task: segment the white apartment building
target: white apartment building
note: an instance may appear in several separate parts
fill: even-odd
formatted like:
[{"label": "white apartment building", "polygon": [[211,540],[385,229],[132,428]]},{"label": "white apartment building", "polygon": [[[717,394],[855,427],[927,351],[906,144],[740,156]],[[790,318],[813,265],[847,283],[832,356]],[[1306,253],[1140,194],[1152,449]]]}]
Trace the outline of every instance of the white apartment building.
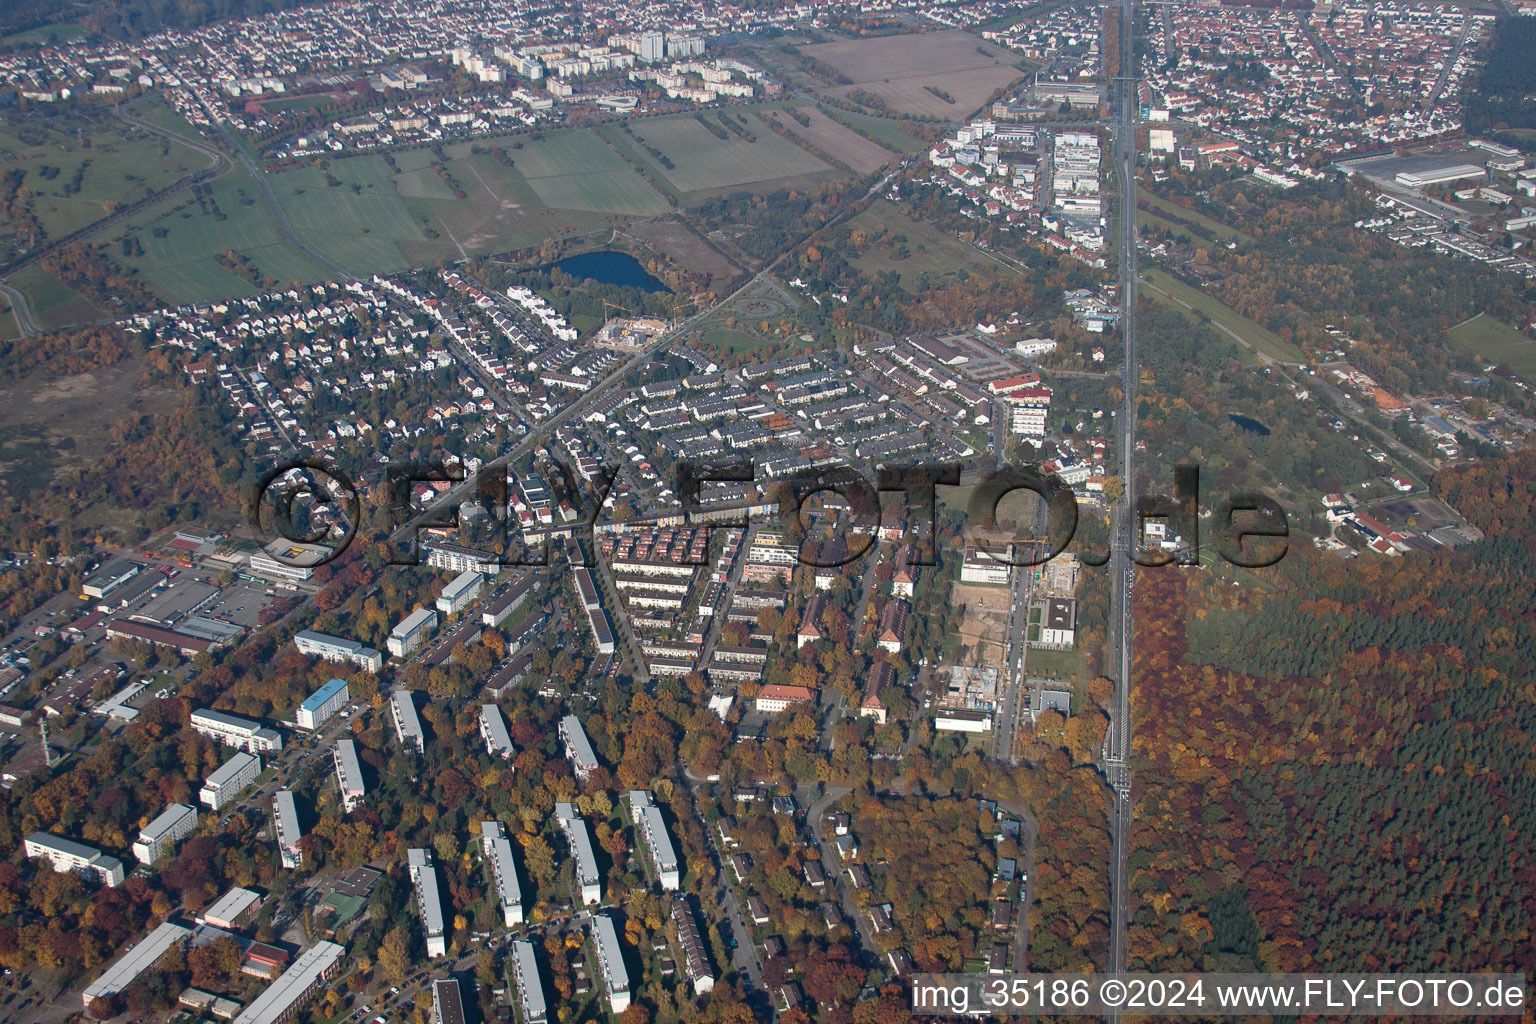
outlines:
[{"label": "white apartment building", "polygon": [[495,704],[488,703],[481,706],[479,725],[480,733],[486,745],[488,754],[510,762],[517,754],[499,707]]},{"label": "white apartment building", "polygon": [[559,723],[558,730],[567,757],[577,778],[584,781],[598,766],[598,762],[582,725],[576,715],[566,715]]},{"label": "white apartment building", "polygon": [[276,730],[266,727],[257,722],[220,711],[204,709],[193,712],[190,718],[190,724],[195,731],[219,743],[255,754],[275,752],[282,749],[282,737]]},{"label": "white apartment building", "polygon": [[419,756],[424,755],[425,737],[411,692],[402,688],[394,691],[391,698],[391,713],[398,740],[404,749],[415,752]]},{"label": "white apartment building", "polygon": [[666,891],[677,891],[680,884],[679,863],[675,848],[660,810],[656,805],[648,791],[639,790],[630,792],[630,808],[632,821],[643,838],[655,866],[662,889]]},{"label": "white apartment building", "polygon": [[605,915],[596,915],[592,918],[594,943],[597,951],[598,965],[609,1000],[611,1013],[622,1013],[630,1005],[630,985],[616,929],[611,918]]},{"label": "white apartment building", "polygon": [[505,925],[510,929],[521,925],[524,919],[520,886],[513,849],[502,824],[498,821],[483,821],[481,842],[484,855],[491,868]]},{"label": "white apartment building", "polygon": [[479,596],[486,577],[479,571],[463,571],[446,586],[436,601],[436,610],[444,616],[451,616],[460,612]]},{"label": "white apartment building", "polygon": [[332,752],[342,805],[345,812],[350,813],[360,805],[366,793],[365,785],[357,755],[355,742],[346,738],[338,741]]},{"label": "white apartment building", "polygon": [[429,957],[434,958],[446,955],[445,926],[434,861],[430,850],[412,847],[408,852],[408,867],[415,894],[418,910],[424,933],[426,950]]},{"label": "white apartment building", "polygon": [[585,822],[569,802],[558,802],[555,809],[557,820],[565,834],[575,862],[575,873],[582,903],[589,905],[598,905],[602,899],[601,882],[591,837]]},{"label": "white apartment building", "polygon": [[303,853],[299,844],[303,836],[294,796],[290,790],[282,789],[274,794],[273,803],[275,836],[282,864],[285,869],[296,870],[303,867]]},{"label": "white apartment building", "polygon": [[318,689],[301,703],[295,714],[295,724],[300,728],[313,731],[347,705],[349,698],[349,685],[345,679],[334,678]]},{"label": "white apartment building", "polygon": [[387,640],[387,648],[392,656],[403,658],[416,650],[427,639],[438,624],[438,616],[436,610],[421,608],[414,611],[393,629]]},{"label": "white apartment building", "polygon": [[36,832],[24,839],[23,849],[26,857],[48,859],[56,872],[73,871],[91,878],[108,887],[114,887],[122,883],[125,877],[121,861],[85,844],[46,833]]},{"label": "white apartment building", "polygon": [[174,802],[142,829],[132,848],[133,857],[141,863],[149,866],[171,851],[177,842],[194,832],[198,823],[197,812],[193,806]]},{"label": "white apartment building", "polygon": [[294,642],[299,651],[307,656],[319,657],[327,661],[353,664],[376,673],[382,669],[383,657],[381,653],[356,641],[305,629],[295,635]]},{"label": "white apartment building", "polygon": [[207,777],[199,795],[200,802],[216,812],[231,803],[258,777],[262,770],[262,763],[259,757],[248,752],[242,751],[237,753]]}]

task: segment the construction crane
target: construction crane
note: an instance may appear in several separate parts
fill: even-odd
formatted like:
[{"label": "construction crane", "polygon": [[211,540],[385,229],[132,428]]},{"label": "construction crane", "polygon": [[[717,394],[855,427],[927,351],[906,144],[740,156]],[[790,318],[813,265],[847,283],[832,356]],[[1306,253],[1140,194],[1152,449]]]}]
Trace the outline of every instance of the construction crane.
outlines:
[{"label": "construction crane", "polygon": [[634,316],[634,311],[629,308],[616,303],[611,302],[607,299],[603,299],[603,320],[605,324],[610,319],[609,312],[610,308],[617,309]]}]

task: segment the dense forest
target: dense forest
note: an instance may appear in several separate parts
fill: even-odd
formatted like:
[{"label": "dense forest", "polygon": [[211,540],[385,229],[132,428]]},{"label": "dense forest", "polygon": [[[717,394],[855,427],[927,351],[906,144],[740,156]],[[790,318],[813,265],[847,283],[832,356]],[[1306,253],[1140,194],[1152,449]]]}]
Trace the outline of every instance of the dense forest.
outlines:
[{"label": "dense forest", "polygon": [[301,0],[116,0],[87,3],[67,3],[60,0],[20,0],[0,8],[0,36],[36,29],[45,41],[48,36],[48,26],[69,20],[90,31],[112,38],[135,39],[168,29],[187,30],[215,21],[239,17],[252,17],[302,6]]},{"label": "dense forest", "polygon": [[1300,551],[1238,591],[1204,574],[1149,573],[1138,591],[1137,747],[1139,798],[1130,864],[1138,900],[1129,934],[1132,967],[1258,970],[1529,970],[1536,961],[1536,872],[1527,838],[1536,830],[1536,771],[1530,739],[1536,729],[1529,665],[1536,650],[1536,536],[1531,527],[1533,456],[1527,454],[1485,463],[1437,487],[1489,533],[1489,539],[1452,553],[1347,561]]},{"label": "dense forest", "polygon": [[1536,63],[1530,59],[1536,49],[1536,20],[1522,17],[1500,19],[1495,29],[1495,43],[1473,89],[1466,96],[1463,107],[1465,128],[1471,134],[1506,128],[1536,128]]}]

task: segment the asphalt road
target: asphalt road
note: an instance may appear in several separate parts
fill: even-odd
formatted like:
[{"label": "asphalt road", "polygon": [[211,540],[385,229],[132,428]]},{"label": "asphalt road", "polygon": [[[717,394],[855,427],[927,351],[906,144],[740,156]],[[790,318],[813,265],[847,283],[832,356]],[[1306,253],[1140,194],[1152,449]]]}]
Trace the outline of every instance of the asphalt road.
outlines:
[{"label": "asphalt road", "polygon": [[[1106,971],[1118,975],[1125,970],[1125,933],[1128,916],[1126,868],[1131,810],[1131,777],[1128,763],[1131,745],[1131,715],[1130,698],[1133,634],[1131,590],[1135,579],[1133,498],[1137,367],[1135,326],[1136,274],[1135,117],[1136,111],[1135,0],[1118,0],[1121,75],[1115,82],[1114,161],[1120,192],[1118,255],[1124,356],[1121,371],[1123,398],[1119,414],[1121,478],[1125,483],[1124,494],[1114,513],[1111,613],[1112,656],[1110,663],[1115,679],[1115,713],[1109,733],[1106,771],[1113,790],[1110,878],[1112,922]],[[1109,1013],[1108,1020],[1118,1021],[1119,1013]]]},{"label": "asphalt road", "polygon": [[6,284],[0,284],[0,293],[6,297],[16,318],[20,332],[21,337],[26,338],[38,333],[40,329],[32,317],[26,300],[23,294]]}]

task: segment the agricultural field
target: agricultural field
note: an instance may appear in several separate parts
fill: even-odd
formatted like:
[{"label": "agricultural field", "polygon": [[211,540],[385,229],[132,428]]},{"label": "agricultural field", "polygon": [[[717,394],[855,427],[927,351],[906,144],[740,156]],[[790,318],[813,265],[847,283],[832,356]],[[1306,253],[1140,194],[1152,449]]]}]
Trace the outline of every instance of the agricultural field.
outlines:
[{"label": "agricultural field", "polygon": [[[44,233],[37,241],[60,238],[111,213],[119,205],[132,202],[169,185],[185,174],[205,168],[209,159],[190,148],[141,130],[100,111],[83,124],[79,119],[52,120],[26,113],[0,123],[0,169],[22,173],[21,186],[34,194],[25,205]],[[22,225],[0,217],[0,259],[33,242],[30,233],[19,234]]]},{"label": "agricultural field", "polygon": [[881,146],[909,156],[929,149],[930,143],[913,132],[933,131],[932,127],[925,128],[914,122],[902,122],[883,117],[870,116],[830,107],[825,113],[833,120],[855,130],[855,134],[865,133]]},{"label": "agricultural field", "polygon": [[1450,329],[1447,334],[1458,349],[1496,364],[1506,364],[1517,374],[1527,381],[1536,380],[1536,341],[1505,323],[1484,314],[1480,315]]},{"label": "agricultural field", "polygon": [[[833,176],[842,172],[773,130],[751,109],[731,113],[748,120],[744,132],[757,140],[719,139],[690,116],[647,121],[641,131],[675,166],[664,172],[635,141],[615,130],[555,132],[396,152],[337,158],[269,175],[267,181],[299,241],[323,258],[356,274],[389,273],[449,259],[534,247],[547,240],[606,236],[616,228],[635,230],[635,239],[720,283],[735,277],[740,268],[683,224],[648,226],[647,222],[671,214],[678,195],[759,183],[791,184]],[[252,294],[270,282],[313,281],[333,275],[285,241],[256,183],[244,169],[234,165],[217,179],[171,197],[100,234],[110,257],[170,305]],[[833,121],[813,122],[851,153],[892,155]],[[249,259],[253,274],[218,263],[226,249]],[[67,308],[66,296],[52,294],[52,307]],[[159,147],[161,139],[143,135],[142,144]],[[144,117],[164,110],[135,110]]]},{"label": "agricultural field", "polygon": [[191,139],[198,139],[201,131],[192,125],[164,99],[153,93],[147,93],[125,104],[127,112],[139,119]]},{"label": "agricultural field", "polygon": [[[766,112],[763,116],[769,118],[795,136],[860,174],[868,174],[895,160],[897,155],[833,120],[820,110],[812,107],[800,107]],[[803,125],[791,115],[791,111],[810,120],[809,126]]]},{"label": "agricultural field", "polygon": [[254,294],[258,289],[218,264],[217,259],[227,248],[248,257],[261,274],[281,282],[322,280],[327,274],[285,243],[254,181],[239,167],[196,190],[181,192],[123,222],[114,225],[111,234],[99,236],[110,243],[106,253],[124,268],[136,270],[147,286],[168,303],[180,303]]},{"label": "agricultural field", "polygon": [[[437,173],[430,149],[395,153],[396,172],[381,155],[367,155],[330,161],[326,167],[304,167],[270,176],[269,183],[299,239],[323,257],[359,275],[394,272],[444,259],[534,245],[550,237],[578,235],[604,229],[610,219],[599,211],[550,209],[536,184],[487,153],[473,153],[469,144],[449,149],[446,171],[466,195],[455,199],[452,186]],[[115,228],[111,254],[122,266],[137,268],[148,285],[167,302],[176,303],[250,294],[257,289],[215,261],[226,248],[248,257],[262,275],[280,282],[321,280],[330,275],[284,241],[254,181],[238,166],[208,185],[199,197],[185,192]],[[625,206],[655,214],[667,211],[667,205],[599,141],[589,139],[588,152],[572,154],[580,168],[597,167],[595,154],[605,153],[623,176],[617,187],[631,190]],[[515,153],[534,169],[547,169],[553,157],[526,145]],[[566,188],[577,203],[581,187],[599,193],[599,185],[577,183],[561,187],[550,177],[544,189]]]},{"label": "agricultural field", "polygon": [[647,153],[641,152],[639,157],[680,194],[698,193],[757,183],[783,183],[787,180],[837,172],[832,166],[778,134],[758,117],[749,117],[756,141],[750,143],[733,134],[723,141],[690,115],[642,121],[633,126],[634,137],[644,146],[655,147],[674,164],[670,170],[659,165]]},{"label": "agricultural field", "polygon": [[322,92],[282,97],[278,99],[261,100],[260,105],[263,110],[308,110],[320,108],[337,102],[337,95]]},{"label": "agricultural field", "polygon": [[332,161],[327,169],[307,167],[270,176],[270,185],[295,231],[318,254],[355,273],[377,272],[388,273],[406,269],[411,265],[401,244],[427,241],[419,221],[411,214],[395,187],[393,173],[382,157],[371,155]]},{"label": "agricultural field", "polygon": [[513,163],[513,171],[530,185],[545,207],[642,217],[661,215],[670,209],[668,202],[635,173],[596,133],[589,131],[572,131],[551,134],[534,141],[517,140],[504,145]]},{"label": "agricultural field", "polygon": [[93,34],[77,23],[71,22],[49,24],[5,36],[0,38],[0,53],[14,49],[44,46],[55,46],[60,44],[89,38]]},{"label": "agricultural field", "polygon": [[[799,52],[833,67],[852,83],[830,90],[843,97],[857,88],[876,94],[893,109],[911,115],[947,119],[967,118],[997,90],[1023,75],[1017,56],[959,30],[836,41],[801,47]],[[946,94],[952,102],[935,93]]]}]

